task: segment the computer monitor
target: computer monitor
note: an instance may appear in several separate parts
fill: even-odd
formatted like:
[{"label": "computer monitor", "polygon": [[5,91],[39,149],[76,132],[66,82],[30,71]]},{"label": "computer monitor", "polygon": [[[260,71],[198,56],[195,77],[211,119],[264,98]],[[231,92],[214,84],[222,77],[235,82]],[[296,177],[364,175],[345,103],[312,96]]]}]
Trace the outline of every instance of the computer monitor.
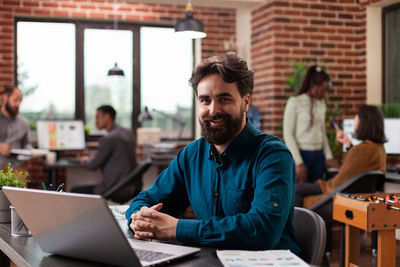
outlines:
[{"label": "computer monitor", "polygon": [[[385,118],[384,121],[385,135],[388,141],[384,145],[387,154],[400,154],[400,138],[399,134],[400,130],[400,118]],[[342,122],[342,126],[343,130],[351,140],[352,144],[355,145],[361,143],[361,141],[354,138],[354,118],[345,118]]]},{"label": "computer monitor", "polygon": [[54,150],[76,150],[85,149],[85,142],[84,127],[83,122],[79,120],[59,121],[43,121],[37,121],[36,127],[37,127],[36,131],[37,135],[38,145],[39,148]]}]

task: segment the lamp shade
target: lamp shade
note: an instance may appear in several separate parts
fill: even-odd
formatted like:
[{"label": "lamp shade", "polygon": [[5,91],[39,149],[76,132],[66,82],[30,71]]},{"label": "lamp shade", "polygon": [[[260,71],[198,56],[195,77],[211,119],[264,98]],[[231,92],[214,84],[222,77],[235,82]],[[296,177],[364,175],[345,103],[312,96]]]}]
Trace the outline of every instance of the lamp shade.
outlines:
[{"label": "lamp shade", "polygon": [[194,18],[193,15],[193,9],[190,3],[188,3],[186,7],[186,15],[184,19],[180,19],[175,26],[175,32],[178,34],[186,36],[193,39],[203,38],[206,37],[206,33],[204,32],[204,28],[203,23],[199,20]]},{"label": "lamp shade", "polygon": [[145,106],[144,111],[139,114],[138,117],[138,121],[141,123],[145,121],[151,121],[153,119],[151,115],[148,110],[147,106]]},{"label": "lamp shade", "polygon": [[124,76],[124,71],[117,66],[117,63],[115,63],[113,68],[111,68],[108,72],[108,76]]}]

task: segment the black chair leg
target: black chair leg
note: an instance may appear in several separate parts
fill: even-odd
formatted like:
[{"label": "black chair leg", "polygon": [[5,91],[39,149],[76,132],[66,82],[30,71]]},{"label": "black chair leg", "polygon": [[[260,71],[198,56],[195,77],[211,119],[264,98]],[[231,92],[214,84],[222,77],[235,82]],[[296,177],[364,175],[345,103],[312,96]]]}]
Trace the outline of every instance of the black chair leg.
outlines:
[{"label": "black chair leg", "polygon": [[331,253],[332,249],[332,223],[327,221],[325,221],[326,227],[326,243],[325,252],[327,253]]},{"label": "black chair leg", "polygon": [[341,223],[340,226],[341,226],[340,243],[340,248],[339,246],[340,252],[340,267],[344,267],[345,265],[345,225]]},{"label": "black chair leg", "polygon": [[9,267],[10,265],[10,260],[6,254],[2,251],[0,251],[0,266]]},{"label": "black chair leg", "polygon": [[330,262],[329,264],[330,260],[329,258],[326,253],[323,258],[323,260],[321,266],[322,267],[330,267]]},{"label": "black chair leg", "polygon": [[372,231],[371,242],[372,252],[372,254],[376,259],[377,255],[377,231]]}]

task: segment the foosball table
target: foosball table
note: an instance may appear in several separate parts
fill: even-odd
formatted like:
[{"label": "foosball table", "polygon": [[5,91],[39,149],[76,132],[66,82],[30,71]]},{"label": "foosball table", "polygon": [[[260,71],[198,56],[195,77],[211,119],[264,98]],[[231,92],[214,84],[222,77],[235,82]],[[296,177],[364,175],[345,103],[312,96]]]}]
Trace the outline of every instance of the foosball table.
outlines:
[{"label": "foosball table", "polygon": [[395,229],[400,227],[400,194],[370,194],[337,194],[334,199],[333,204],[333,219],[345,224],[345,266],[359,266],[360,248],[359,237],[360,239],[360,229],[368,231],[377,231],[377,267],[384,267],[396,266],[396,250]]}]

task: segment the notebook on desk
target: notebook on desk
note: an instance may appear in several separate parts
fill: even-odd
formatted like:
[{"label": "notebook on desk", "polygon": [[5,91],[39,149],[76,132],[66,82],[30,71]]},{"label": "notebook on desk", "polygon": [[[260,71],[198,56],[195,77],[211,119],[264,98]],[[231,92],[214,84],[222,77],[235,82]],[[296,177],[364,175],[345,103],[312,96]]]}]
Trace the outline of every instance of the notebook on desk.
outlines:
[{"label": "notebook on desk", "polygon": [[46,252],[109,264],[127,266],[149,266],[165,262],[197,252],[201,249],[197,248],[131,239],[127,236],[127,225],[125,233],[104,200],[101,196],[80,194],[9,187],[3,187],[4,192],[41,248]]}]

